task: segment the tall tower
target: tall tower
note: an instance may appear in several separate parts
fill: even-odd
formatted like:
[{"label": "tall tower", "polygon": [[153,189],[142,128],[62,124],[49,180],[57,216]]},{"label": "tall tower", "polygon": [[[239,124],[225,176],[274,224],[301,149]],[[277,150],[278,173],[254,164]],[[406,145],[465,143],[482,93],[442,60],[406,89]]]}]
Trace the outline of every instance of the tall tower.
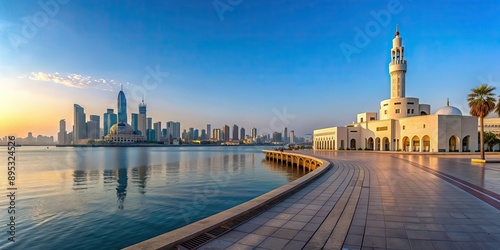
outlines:
[{"label": "tall tower", "polygon": [[118,122],[122,122],[127,123],[127,117],[126,104],[126,100],[125,95],[121,88],[120,92],[118,94],[117,102],[118,118]]},{"label": "tall tower", "polygon": [[392,40],[393,46],[391,50],[391,61],[389,65],[389,72],[391,79],[391,98],[405,98],[405,76],[407,69],[407,63],[404,57],[404,48],[402,45],[402,39],[399,35],[398,26],[396,26],[395,38]]},{"label": "tall tower", "polygon": [[142,102],[138,105],[139,109],[139,113],[137,117],[137,130],[141,132],[142,135],[146,135],[147,125],[147,106],[144,102],[144,98],[142,98]]},{"label": "tall tower", "polygon": [[73,144],[78,144],[80,139],[84,139],[87,138],[86,121],[86,115],[84,112],[84,108],[77,104],[74,104],[74,121],[73,140]]}]

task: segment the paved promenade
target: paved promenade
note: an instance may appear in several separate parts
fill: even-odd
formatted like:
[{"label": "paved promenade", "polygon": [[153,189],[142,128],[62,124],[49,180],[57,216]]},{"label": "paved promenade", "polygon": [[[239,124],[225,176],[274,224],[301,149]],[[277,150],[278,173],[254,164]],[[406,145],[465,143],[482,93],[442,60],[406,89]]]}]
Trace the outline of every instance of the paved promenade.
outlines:
[{"label": "paved promenade", "polygon": [[200,249],[500,249],[500,164],[471,164],[470,160],[452,156],[410,155],[352,152],[311,152],[316,157],[326,159],[334,164],[333,168],[307,186],[285,200],[227,233],[205,245]]}]

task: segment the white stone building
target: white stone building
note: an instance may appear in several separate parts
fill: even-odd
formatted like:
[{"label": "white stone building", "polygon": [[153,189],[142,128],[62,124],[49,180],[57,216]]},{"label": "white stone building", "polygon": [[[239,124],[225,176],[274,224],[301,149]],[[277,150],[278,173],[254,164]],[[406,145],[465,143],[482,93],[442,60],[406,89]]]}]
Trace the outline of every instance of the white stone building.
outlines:
[{"label": "white stone building", "polygon": [[380,118],[377,118],[377,113],[373,112],[362,113],[357,115],[357,121],[344,127],[333,127],[314,130],[314,150],[362,149],[366,150],[389,151],[434,152],[459,152],[476,151],[478,147],[478,118],[470,116],[463,116],[460,110],[448,104],[434,114],[430,114],[431,107],[427,104],[420,104],[419,98],[406,97],[405,88],[405,76],[407,69],[407,62],[404,56],[404,48],[397,28],[391,51],[391,61],[389,65],[389,71],[391,82],[391,98],[381,101],[379,110]]}]

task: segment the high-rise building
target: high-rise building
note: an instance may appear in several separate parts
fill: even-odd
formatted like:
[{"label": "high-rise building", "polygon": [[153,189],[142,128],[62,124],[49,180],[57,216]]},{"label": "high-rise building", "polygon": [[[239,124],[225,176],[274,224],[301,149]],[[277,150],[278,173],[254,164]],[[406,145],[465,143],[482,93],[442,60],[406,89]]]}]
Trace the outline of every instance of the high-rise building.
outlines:
[{"label": "high-rise building", "polygon": [[113,109],[107,109],[107,111],[103,116],[104,121],[103,122],[104,128],[104,132],[103,136],[105,136],[109,134],[109,130],[113,125],[117,123],[117,114],[115,114]]},{"label": "high-rise building", "polygon": [[282,142],[284,143],[288,143],[288,140],[287,135],[288,137],[287,127],[285,127],[283,128],[282,137]]},{"label": "high-rise building", "polygon": [[163,128],[162,131],[161,135],[161,139],[163,139],[167,138],[168,132],[166,128]]},{"label": "high-rise building", "polygon": [[238,126],[235,124],[234,123],[232,130],[233,128],[232,140],[237,141],[239,140],[239,135],[238,137],[239,130]]},{"label": "high-rise building", "polygon": [[[87,137],[90,139],[99,139],[100,137],[100,116],[96,115],[90,115],[90,121],[88,122],[87,123]],[[88,123],[90,122],[90,126]]]},{"label": "high-rise building", "polygon": [[182,140],[187,141],[188,139],[188,134],[185,129],[184,129],[182,133]]},{"label": "high-rise building", "polygon": [[152,119],[153,118],[149,117],[147,119],[147,129],[153,129],[153,124]]},{"label": "high-rise building", "polygon": [[242,127],[240,130],[240,140],[244,140],[245,138],[245,129]]},{"label": "high-rise building", "polygon": [[181,138],[180,131],[180,122],[167,121],[167,127],[168,135],[170,140]]},{"label": "high-rise building", "polygon": [[58,143],[61,144],[65,144],[67,143],[67,139],[66,124],[65,119],[61,119],[60,122],[60,129],[58,135]]},{"label": "high-rise building", "polygon": [[144,102],[144,98],[143,98],[141,103],[139,105],[139,114],[145,114],[146,116],[147,112],[147,106]]},{"label": "high-rise building", "polygon": [[155,138],[154,138],[151,140],[159,141],[161,136],[162,131],[161,130],[161,123],[160,121],[155,123],[154,124]]},{"label": "high-rise building", "polygon": [[228,125],[224,125],[222,129],[222,133],[221,137],[222,137],[221,139],[225,141],[229,141],[230,139],[230,127]]},{"label": "high-rise building", "polygon": [[99,139],[99,126],[97,122],[91,120],[86,123],[87,137],[89,139]]},{"label": "high-rise building", "polygon": [[189,128],[188,133],[188,140],[190,141],[194,139],[194,128]]},{"label": "high-rise building", "polygon": [[127,115],[126,104],[127,106],[125,95],[123,91],[122,92],[122,88],[118,94],[117,103],[118,121],[118,122],[122,122],[127,123]]},{"label": "high-rise building", "polygon": [[252,128],[252,139],[256,140],[257,138],[257,130],[254,126],[254,128]]},{"label": "high-rise building", "polygon": [[193,136],[193,140],[199,140],[199,131],[200,130],[196,129],[195,128]]},{"label": "high-rise building", "polygon": [[213,129],[213,140],[214,138],[217,142],[218,141],[222,140],[222,134],[221,129]]},{"label": "high-rise building", "polygon": [[211,137],[211,124],[207,124],[207,127],[206,134],[207,132],[206,139],[210,139]]},{"label": "high-rise building", "polygon": [[147,126],[146,125],[146,114],[138,114],[138,122],[137,129],[142,135],[146,135]]},{"label": "high-rise building", "polygon": [[85,139],[87,138],[86,129],[86,115],[84,112],[84,108],[77,104],[74,104],[74,121],[73,140],[73,144],[78,144],[80,139]]},{"label": "high-rise building", "polygon": [[135,133],[136,132],[139,130],[138,122],[139,124],[139,114],[135,113],[132,113],[131,116],[131,125]]},{"label": "high-rise building", "polygon": [[144,102],[144,97],[139,105],[139,111],[137,125],[137,131],[141,131],[139,132],[143,135],[146,135],[146,130],[148,129],[147,124],[147,106]]},{"label": "high-rise building", "polygon": [[209,138],[207,137],[205,129],[202,129],[201,132],[200,139],[204,140]]},{"label": "high-rise building", "polygon": [[295,139],[294,130],[291,130],[290,133],[289,143],[292,144],[293,144],[295,140],[294,137]]},{"label": "high-rise building", "polygon": [[278,132],[274,132],[272,136],[272,141],[276,143],[278,142],[282,142],[282,134]]}]

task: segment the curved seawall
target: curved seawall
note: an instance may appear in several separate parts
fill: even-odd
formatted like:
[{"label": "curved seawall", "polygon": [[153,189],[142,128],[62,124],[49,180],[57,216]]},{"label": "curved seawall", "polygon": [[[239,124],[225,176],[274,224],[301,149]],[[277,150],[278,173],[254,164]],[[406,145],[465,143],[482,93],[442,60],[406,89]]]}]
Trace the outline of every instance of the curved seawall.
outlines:
[{"label": "curved seawall", "polygon": [[264,211],[281,201],[320,176],[331,167],[330,162],[310,156],[289,152],[282,152],[270,150],[262,150],[266,155],[266,159],[271,161],[280,162],[290,167],[297,168],[307,169],[311,172],[294,181],[237,206],[183,227],[139,243],[124,249],[170,249],[179,246],[189,249],[198,247],[227,232],[234,227]]}]

